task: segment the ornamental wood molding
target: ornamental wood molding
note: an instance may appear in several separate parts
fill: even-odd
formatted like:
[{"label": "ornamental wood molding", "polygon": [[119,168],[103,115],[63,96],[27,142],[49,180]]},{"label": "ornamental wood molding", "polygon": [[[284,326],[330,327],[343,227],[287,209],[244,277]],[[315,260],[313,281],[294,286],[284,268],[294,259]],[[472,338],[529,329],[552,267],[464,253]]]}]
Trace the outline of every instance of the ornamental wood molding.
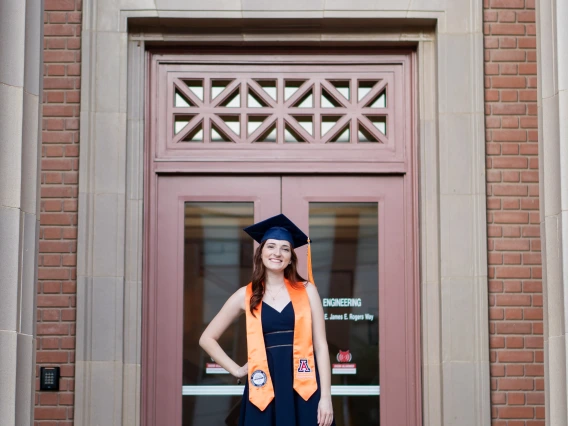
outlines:
[{"label": "ornamental wood molding", "polygon": [[150,136],[153,147],[153,160],[159,162],[256,162],[277,161],[281,164],[315,161],[341,164],[353,162],[374,163],[391,163],[389,172],[393,171],[392,164],[398,164],[399,171],[406,172],[411,136],[411,112],[410,64],[409,55],[380,55],[371,53],[355,55],[318,55],[314,62],[314,56],[289,54],[276,56],[256,55],[168,55],[156,54],[152,55],[153,82],[150,94],[154,107]]}]

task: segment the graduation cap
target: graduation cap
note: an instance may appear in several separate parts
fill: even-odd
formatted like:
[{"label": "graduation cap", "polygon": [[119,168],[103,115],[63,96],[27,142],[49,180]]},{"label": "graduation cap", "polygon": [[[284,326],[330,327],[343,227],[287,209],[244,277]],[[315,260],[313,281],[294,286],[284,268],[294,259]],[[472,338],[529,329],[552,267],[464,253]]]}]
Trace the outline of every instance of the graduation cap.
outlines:
[{"label": "graduation cap", "polygon": [[308,236],[289,219],[283,214],[279,214],[245,228],[243,230],[260,244],[269,239],[281,240],[288,241],[294,249],[302,246],[308,243],[308,280],[314,284],[311,263],[311,253],[310,240]]}]

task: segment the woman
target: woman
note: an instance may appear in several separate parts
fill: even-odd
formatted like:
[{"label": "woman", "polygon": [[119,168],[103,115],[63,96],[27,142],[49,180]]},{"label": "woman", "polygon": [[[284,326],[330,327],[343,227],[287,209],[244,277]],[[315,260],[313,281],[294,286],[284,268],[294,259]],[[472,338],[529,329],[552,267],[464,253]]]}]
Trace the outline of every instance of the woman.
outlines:
[{"label": "woman", "polygon": [[[240,411],[239,426],[329,426],[334,424],[331,398],[330,367],[322,303],[315,285],[304,280],[297,272],[297,256],[293,250],[309,242],[307,236],[284,215],[278,215],[249,227],[244,230],[261,245],[255,250],[252,282],[236,291],[227,301],[200,337],[200,345],[215,361],[237,378],[247,377]],[[231,323],[242,313],[246,314],[248,363],[240,367],[225,353],[218,343],[218,339]]]}]

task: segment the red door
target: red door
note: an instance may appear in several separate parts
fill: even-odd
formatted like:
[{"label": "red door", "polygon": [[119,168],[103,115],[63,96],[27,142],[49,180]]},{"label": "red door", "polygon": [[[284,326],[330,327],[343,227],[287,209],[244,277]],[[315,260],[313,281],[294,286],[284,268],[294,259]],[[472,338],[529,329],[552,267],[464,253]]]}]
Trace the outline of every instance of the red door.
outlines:
[{"label": "red door", "polygon": [[[259,220],[283,212],[309,233],[313,243],[314,276],[324,306],[332,372],[332,394],[337,425],[410,425],[416,417],[418,380],[416,311],[413,278],[411,227],[405,214],[403,177],[227,176],[158,177],[155,243],[149,250],[150,271],[145,318],[148,340],[145,383],[146,401],[154,401],[151,407],[145,407],[147,425],[177,425],[192,426],[233,424],[237,416],[242,387],[202,351],[197,344],[201,332],[231,294],[249,282],[254,244],[240,229]],[[244,322],[241,317],[225,334],[219,344],[239,363],[246,362],[246,342]],[[301,271],[305,271],[305,250],[300,249]]]}]

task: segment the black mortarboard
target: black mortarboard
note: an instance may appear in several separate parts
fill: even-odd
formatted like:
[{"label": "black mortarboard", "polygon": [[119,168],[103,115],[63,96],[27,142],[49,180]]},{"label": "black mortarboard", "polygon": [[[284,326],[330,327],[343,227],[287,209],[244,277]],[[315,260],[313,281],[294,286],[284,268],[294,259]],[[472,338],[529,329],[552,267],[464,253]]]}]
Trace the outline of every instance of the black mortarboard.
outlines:
[{"label": "black mortarboard", "polygon": [[284,240],[290,242],[294,249],[302,246],[308,243],[308,236],[303,232],[289,219],[283,214],[279,214],[250,226],[243,230],[252,237],[256,242],[261,243],[269,239]]},{"label": "black mortarboard", "polygon": [[310,241],[307,235],[303,232],[289,219],[283,214],[279,214],[250,226],[243,230],[252,237],[259,244],[269,239],[284,240],[290,242],[295,249],[308,243],[307,260],[308,281],[314,283],[312,270],[311,249]]}]

